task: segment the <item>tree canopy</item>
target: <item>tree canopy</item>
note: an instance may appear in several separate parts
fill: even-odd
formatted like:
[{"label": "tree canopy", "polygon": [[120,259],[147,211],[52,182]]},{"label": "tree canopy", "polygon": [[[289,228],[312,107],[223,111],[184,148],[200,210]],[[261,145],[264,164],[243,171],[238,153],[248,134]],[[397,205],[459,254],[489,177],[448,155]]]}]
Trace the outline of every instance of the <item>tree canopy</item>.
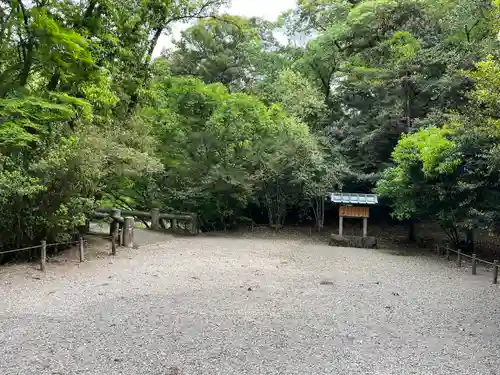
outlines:
[{"label": "tree canopy", "polygon": [[[77,2],[58,0],[0,0],[0,167],[1,247],[18,246],[67,236],[79,228],[96,207],[105,203],[135,208],[198,213],[204,229],[232,227],[263,215],[272,226],[283,226],[288,216],[300,221],[314,218],[319,229],[323,222],[321,208],[326,192],[342,187],[351,192],[379,192],[397,219],[435,220],[457,241],[459,231],[480,228],[495,230],[499,225],[500,182],[500,3],[496,0],[352,0],[298,0],[296,8],[284,13],[276,23],[222,13],[226,0],[124,0],[86,0]],[[162,34],[169,34],[175,22],[190,22],[177,41],[158,58],[152,56]]]}]

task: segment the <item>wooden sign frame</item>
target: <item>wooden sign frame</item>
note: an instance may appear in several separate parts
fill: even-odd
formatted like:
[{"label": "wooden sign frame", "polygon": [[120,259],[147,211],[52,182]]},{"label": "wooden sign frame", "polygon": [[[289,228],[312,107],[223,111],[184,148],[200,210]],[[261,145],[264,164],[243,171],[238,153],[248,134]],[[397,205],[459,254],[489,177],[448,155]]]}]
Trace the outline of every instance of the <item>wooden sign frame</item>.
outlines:
[{"label": "wooden sign frame", "polygon": [[368,218],[370,213],[370,208],[365,206],[340,206],[339,209],[339,216],[341,216],[351,218]]},{"label": "wooden sign frame", "polygon": [[363,206],[355,206],[350,205],[346,206],[339,206],[339,235],[342,236],[343,234],[343,221],[344,217],[349,218],[363,218],[363,237],[367,236],[368,223],[368,219],[370,211],[369,207]]}]

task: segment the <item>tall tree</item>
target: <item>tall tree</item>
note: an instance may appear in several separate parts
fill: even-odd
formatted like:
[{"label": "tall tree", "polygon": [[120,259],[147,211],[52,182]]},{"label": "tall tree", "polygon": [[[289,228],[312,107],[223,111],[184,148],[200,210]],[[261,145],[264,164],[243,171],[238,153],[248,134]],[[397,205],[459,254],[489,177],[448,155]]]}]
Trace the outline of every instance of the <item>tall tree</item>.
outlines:
[{"label": "tall tree", "polygon": [[183,32],[182,37],[177,43],[176,49],[170,53],[169,57],[172,73],[178,75],[190,75],[199,77],[206,83],[220,82],[234,90],[240,90],[250,85],[255,78],[255,64],[262,49],[262,41],[255,28],[251,27],[250,20],[239,17],[225,16],[221,19],[203,20]]}]

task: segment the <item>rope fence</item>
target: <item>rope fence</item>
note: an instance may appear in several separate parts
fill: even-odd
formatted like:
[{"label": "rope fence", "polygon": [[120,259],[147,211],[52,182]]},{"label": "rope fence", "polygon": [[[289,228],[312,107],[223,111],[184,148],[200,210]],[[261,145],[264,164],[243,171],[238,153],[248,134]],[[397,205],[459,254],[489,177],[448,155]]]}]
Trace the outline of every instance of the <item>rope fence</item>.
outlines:
[{"label": "rope fence", "polygon": [[456,263],[458,267],[462,267],[463,263],[463,258],[471,259],[472,264],[471,267],[471,271],[472,275],[477,275],[477,264],[480,263],[492,266],[493,268],[493,284],[498,284],[499,268],[500,264],[498,260],[491,262],[481,259],[479,259],[475,253],[471,255],[464,254],[461,249],[454,250],[448,247],[444,247],[439,245],[434,245],[438,256],[440,257],[445,255],[448,261],[452,260],[451,259],[451,253],[457,254]]},{"label": "rope fence", "polygon": [[0,255],[12,253],[24,251],[29,250],[37,249],[42,247],[42,245],[35,245],[37,246],[32,246],[23,248],[10,250],[4,251],[0,251]]},{"label": "rope fence", "polygon": [[[171,221],[170,226],[175,231],[179,226],[179,222],[185,222],[191,234],[198,234],[197,217],[193,214],[163,214],[156,208],[150,212],[132,211],[109,208],[100,208],[94,214],[95,218],[102,219],[108,217],[112,219],[112,224],[110,234],[106,235],[91,233],[89,226],[90,220],[87,221],[87,225],[86,236],[97,236],[103,238],[109,239],[111,243],[111,255],[116,255],[117,246],[132,247],[133,241],[135,224],[133,216],[151,218],[151,229],[160,229],[163,225],[163,229],[169,228],[167,220]],[[80,262],[84,262],[85,258],[85,241],[82,236],[76,241],[70,241],[47,244],[45,240],[41,241],[40,245],[36,245],[22,248],[0,251],[0,255],[9,254],[30,250],[35,250],[40,249],[40,270],[45,271],[47,259],[47,248],[68,245],[78,245]],[[132,215],[123,218],[121,214]]]},{"label": "rope fence", "polygon": [[[40,249],[40,271],[44,272],[46,270],[47,256],[47,248],[61,246],[74,245],[78,245],[79,262],[85,262],[85,250],[87,242],[82,235],[78,240],[47,244],[45,240],[41,241],[40,245],[36,245],[28,247],[23,248],[0,251],[0,255],[8,254],[30,250]],[[112,255],[116,255],[117,238],[120,232],[117,229],[112,236],[109,236],[111,240],[112,248]]]},{"label": "rope fence", "polygon": [[80,240],[75,240],[77,241],[72,241],[56,243],[48,244],[45,246],[49,247],[63,245],[73,245],[78,244]]}]

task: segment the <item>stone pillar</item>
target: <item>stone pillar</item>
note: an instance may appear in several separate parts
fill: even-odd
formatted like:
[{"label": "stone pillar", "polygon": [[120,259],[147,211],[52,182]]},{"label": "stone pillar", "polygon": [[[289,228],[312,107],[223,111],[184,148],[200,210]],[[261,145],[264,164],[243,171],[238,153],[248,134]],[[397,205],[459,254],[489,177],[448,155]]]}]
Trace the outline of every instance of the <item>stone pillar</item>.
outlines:
[{"label": "stone pillar", "polygon": [[124,247],[132,247],[134,242],[134,237],[135,221],[133,217],[125,217],[124,221],[123,238],[122,242]]},{"label": "stone pillar", "polygon": [[151,229],[154,230],[160,230],[160,211],[158,208],[154,208],[151,212]]},{"label": "stone pillar", "polygon": [[369,219],[365,217],[364,219],[363,217],[363,237],[367,237],[368,220]]},{"label": "stone pillar", "polygon": [[343,236],[343,218],[344,220],[343,216],[339,216],[339,236]]}]

